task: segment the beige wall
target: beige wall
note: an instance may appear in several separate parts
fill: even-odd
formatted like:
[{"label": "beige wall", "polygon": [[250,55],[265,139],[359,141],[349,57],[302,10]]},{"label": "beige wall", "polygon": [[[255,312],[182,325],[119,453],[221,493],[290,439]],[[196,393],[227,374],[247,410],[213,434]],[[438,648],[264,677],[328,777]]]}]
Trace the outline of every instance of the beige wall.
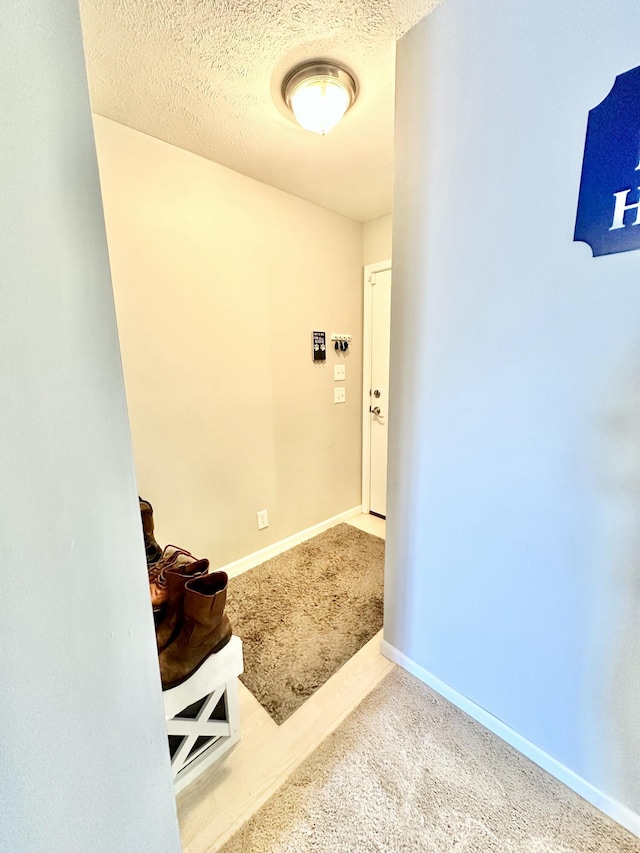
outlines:
[{"label": "beige wall", "polygon": [[392,256],[392,214],[387,215],[363,224],[363,264],[366,265],[384,261],[390,260]]},{"label": "beige wall", "polygon": [[[94,121],[137,475],[141,494],[154,504],[159,542],[178,544],[210,559],[213,566],[223,565],[360,504],[361,451],[362,225],[96,115]],[[346,356],[329,349],[327,363],[318,367],[311,359],[312,330],[352,333],[354,344]],[[346,404],[333,404],[333,364],[340,360],[347,364]],[[267,508],[271,526],[258,532],[255,512]]]}]

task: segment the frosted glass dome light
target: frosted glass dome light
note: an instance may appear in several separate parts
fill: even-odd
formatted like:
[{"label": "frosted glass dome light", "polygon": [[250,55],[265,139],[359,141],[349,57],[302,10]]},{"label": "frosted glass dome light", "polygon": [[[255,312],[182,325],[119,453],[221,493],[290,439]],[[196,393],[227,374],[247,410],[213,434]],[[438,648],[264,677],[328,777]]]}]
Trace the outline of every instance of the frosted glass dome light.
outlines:
[{"label": "frosted glass dome light", "polygon": [[332,63],[316,61],[296,68],[288,75],[283,84],[283,98],[294,114],[297,121],[305,129],[323,135],[336,126],[355,100],[357,92],[356,81],[348,71]]}]

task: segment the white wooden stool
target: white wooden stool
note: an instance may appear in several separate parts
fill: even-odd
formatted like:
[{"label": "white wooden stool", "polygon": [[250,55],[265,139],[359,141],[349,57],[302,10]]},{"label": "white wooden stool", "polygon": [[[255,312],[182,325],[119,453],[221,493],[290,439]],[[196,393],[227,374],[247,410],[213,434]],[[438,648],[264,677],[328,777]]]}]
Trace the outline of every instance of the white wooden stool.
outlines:
[{"label": "white wooden stool", "polygon": [[202,666],[183,684],[163,692],[166,719],[175,789],[177,793],[198,776],[237,742],[240,736],[240,729],[237,678],[243,671],[242,643],[239,637],[233,636],[224,648],[208,658]]}]

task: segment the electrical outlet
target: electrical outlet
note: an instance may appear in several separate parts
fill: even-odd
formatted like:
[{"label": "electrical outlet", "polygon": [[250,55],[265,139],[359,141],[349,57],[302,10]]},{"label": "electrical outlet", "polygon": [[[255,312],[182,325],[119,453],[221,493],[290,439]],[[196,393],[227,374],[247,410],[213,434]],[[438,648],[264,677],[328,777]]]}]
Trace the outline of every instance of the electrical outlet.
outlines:
[{"label": "electrical outlet", "polygon": [[334,381],[340,381],[345,380],[346,373],[345,364],[338,364],[334,366]]},{"label": "electrical outlet", "polygon": [[268,527],[269,522],[268,521],[268,512],[266,509],[257,512],[257,519],[258,529],[260,530]]},{"label": "electrical outlet", "polygon": [[346,392],[344,387],[334,388],[334,403],[345,403],[346,399]]}]

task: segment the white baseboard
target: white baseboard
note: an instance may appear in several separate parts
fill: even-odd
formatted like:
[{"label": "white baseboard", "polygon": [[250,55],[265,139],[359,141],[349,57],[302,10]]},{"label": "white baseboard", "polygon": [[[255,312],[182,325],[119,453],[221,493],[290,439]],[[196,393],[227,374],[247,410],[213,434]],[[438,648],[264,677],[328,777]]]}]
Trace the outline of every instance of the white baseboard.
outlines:
[{"label": "white baseboard", "polygon": [[353,516],[361,513],[363,507],[359,505],[335,516],[268,546],[216,570],[226,572],[229,577],[235,577],[252,568],[327,530],[332,527],[345,521]]},{"label": "white baseboard", "polygon": [[381,643],[381,653],[390,660],[399,665],[445,698],[564,784],[590,803],[634,834],[640,837],[640,816],[601,791],[494,716],[416,663],[383,639]]}]

